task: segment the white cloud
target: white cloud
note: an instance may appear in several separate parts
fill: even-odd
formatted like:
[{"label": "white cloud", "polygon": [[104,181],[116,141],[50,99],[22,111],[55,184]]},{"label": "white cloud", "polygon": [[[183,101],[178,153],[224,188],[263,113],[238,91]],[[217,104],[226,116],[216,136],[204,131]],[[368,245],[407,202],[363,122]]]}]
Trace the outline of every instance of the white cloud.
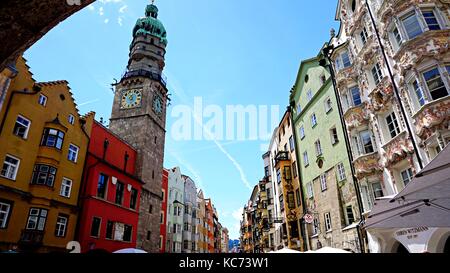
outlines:
[{"label": "white cloud", "polygon": [[123,18],[122,17],[118,17],[118,23],[121,27],[123,24]]},{"label": "white cloud", "polygon": [[239,221],[242,219],[243,208],[240,208],[232,212],[232,214],[233,218]]},{"label": "white cloud", "polygon": [[123,6],[119,9],[119,13],[125,13],[125,12],[128,7],[129,6],[125,5]]},{"label": "white cloud", "polygon": [[104,15],[104,9],[105,8],[101,7],[99,9],[99,15],[102,16]]},{"label": "white cloud", "polygon": [[109,20],[108,18],[104,20],[105,25],[106,24],[110,21]]}]

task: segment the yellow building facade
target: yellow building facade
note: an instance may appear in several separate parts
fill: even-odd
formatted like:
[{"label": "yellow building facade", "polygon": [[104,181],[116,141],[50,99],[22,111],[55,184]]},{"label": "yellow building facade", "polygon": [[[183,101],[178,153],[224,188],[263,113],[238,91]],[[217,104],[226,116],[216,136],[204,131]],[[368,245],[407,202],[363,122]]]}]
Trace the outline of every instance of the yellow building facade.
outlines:
[{"label": "yellow building facade", "polygon": [[3,102],[0,115],[0,251],[16,248],[20,251],[33,252],[47,252],[64,250],[68,242],[74,240],[78,209],[78,196],[80,189],[85,158],[89,141],[89,133],[94,117],[93,112],[85,117],[80,117],[70,90],[66,81],[39,83],[35,82],[24,58],[19,56],[15,66],[18,74],[11,80]]},{"label": "yellow building facade", "polygon": [[304,241],[301,230],[302,226],[303,209],[302,194],[300,187],[300,177],[297,164],[295,139],[293,133],[293,124],[291,118],[290,112],[288,109],[285,113],[279,125],[278,134],[278,153],[275,158],[275,162],[279,189],[282,194],[282,200],[279,200],[283,215],[283,228],[284,232],[283,235],[287,242],[287,247],[298,250],[304,251]]}]

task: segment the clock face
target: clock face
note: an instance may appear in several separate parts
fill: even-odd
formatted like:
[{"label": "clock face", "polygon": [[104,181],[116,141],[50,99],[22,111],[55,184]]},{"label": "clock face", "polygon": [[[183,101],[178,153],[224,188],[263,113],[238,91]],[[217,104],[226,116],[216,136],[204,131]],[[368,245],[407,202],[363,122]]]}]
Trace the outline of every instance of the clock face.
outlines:
[{"label": "clock face", "polygon": [[121,108],[125,109],[129,109],[133,108],[138,107],[141,105],[142,98],[142,94],[141,90],[137,89],[133,89],[131,90],[127,90],[122,93],[121,104]]},{"label": "clock face", "polygon": [[156,114],[161,115],[163,111],[163,101],[161,97],[157,95],[155,95],[153,101],[153,109]]}]

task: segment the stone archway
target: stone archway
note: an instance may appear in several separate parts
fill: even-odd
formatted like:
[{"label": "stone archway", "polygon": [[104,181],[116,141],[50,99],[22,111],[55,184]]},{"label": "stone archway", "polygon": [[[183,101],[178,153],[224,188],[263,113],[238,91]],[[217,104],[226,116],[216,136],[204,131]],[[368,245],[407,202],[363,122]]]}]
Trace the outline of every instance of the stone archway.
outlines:
[{"label": "stone archway", "polygon": [[411,253],[409,251],[404,245],[397,241],[394,245],[394,249],[393,253],[403,254],[407,253]]},{"label": "stone archway", "polygon": [[2,0],[0,4],[0,42],[0,72],[10,63],[14,62],[17,57],[31,46],[55,26],[86,6],[94,2],[96,0],[29,0],[25,1],[21,0]]},{"label": "stone archway", "polygon": [[450,229],[446,228],[447,229],[439,229],[435,232],[433,234],[427,244],[427,251],[431,253],[450,253]]}]

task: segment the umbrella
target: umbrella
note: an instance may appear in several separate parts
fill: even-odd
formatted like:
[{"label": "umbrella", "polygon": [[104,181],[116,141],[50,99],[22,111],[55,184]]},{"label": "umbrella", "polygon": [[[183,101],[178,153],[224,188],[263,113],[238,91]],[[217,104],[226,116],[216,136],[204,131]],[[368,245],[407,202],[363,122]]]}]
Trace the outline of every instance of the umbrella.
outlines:
[{"label": "umbrella", "polygon": [[295,250],[287,248],[283,248],[283,249],[275,251],[268,252],[271,253],[283,253],[287,254],[292,253],[302,253],[302,252]]},{"label": "umbrella", "polygon": [[140,249],[126,248],[128,249],[124,249],[118,250],[112,253],[123,253],[121,254],[125,253],[127,254],[134,253],[140,253],[138,254],[147,253],[146,251]]},{"label": "umbrella", "polygon": [[319,249],[314,251],[308,251],[305,253],[351,253],[351,252],[340,249],[329,247],[323,247]]},{"label": "umbrella", "polygon": [[446,145],[448,146],[434,159],[414,177],[408,185],[395,197],[390,201],[393,202],[400,200],[422,200],[445,199],[450,199],[450,145]]}]

